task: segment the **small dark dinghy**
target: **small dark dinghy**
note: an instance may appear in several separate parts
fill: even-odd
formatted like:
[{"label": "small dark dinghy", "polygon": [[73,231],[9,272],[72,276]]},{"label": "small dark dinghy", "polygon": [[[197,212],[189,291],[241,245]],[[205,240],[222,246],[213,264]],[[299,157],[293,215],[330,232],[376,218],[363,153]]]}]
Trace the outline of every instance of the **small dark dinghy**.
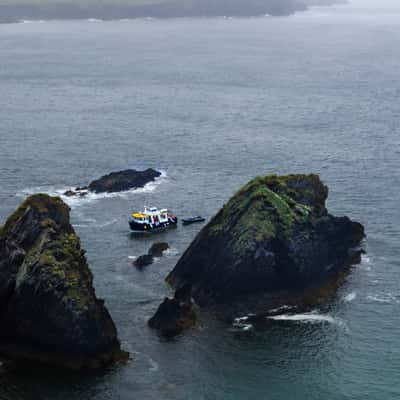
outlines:
[{"label": "small dark dinghy", "polygon": [[197,216],[195,217],[186,218],[182,219],[182,221],[184,225],[188,225],[190,224],[204,222],[205,220],[206,219],[200,216]]}]

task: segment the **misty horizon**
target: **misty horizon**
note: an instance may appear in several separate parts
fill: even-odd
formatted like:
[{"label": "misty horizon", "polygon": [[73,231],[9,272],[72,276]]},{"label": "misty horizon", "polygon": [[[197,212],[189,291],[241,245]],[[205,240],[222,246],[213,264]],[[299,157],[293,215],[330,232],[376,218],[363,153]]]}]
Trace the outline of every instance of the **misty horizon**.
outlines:
[{"label": "misty horizon", "polygon": [[69,0],[61,0],[56,2],[29,0],[19,0],[15,1],[5,0],[0,0],[0,18],[23,19],[73,19],[90,18],[111,19],[145,17],[154,17],[161,18],[194,16],[256,16],[267,15],[284,16],[307,10],[311,6],[321,6],[346,3],[346,0],[250,0],[244,4],[241,0],[161,0],[157,1],[151,0],[121,0],[117,2],[87,0],[76,2]]}]

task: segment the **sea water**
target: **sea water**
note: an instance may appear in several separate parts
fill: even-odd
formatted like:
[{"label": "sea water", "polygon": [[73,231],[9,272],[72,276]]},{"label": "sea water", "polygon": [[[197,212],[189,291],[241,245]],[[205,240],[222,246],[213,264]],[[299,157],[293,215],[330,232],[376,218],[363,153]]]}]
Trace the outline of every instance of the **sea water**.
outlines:
[{"label": "sea water", "polygon": [[[288,18],[134,20],[91,23],[87,21],[58,21],[0,26],[0,218],[1,224],[26,196],[39,191],[57,195],[109,172],[127,168],[156,168],[164,171],[163,177],[140,191],[65,200],[70,204],[72,222],[81,238],[94,276],[97,295],[103,298],[116,323],[123,348],[132,353],[129,363],[89,376],[43,371],[0,374],[0,399],[161,399],[286,400],[399,399],[400,341],[399,334],[400,270],[400,178],[399,174],[400,14],[393,12],[376,14],[339,7],[320,9]],[[331,303],[305,314],[286,309],[262,329],[245,323],[238,330],[201,313],[198,327],[171,341],[162,340],[145,325],[164,297],[172,292],[164,280],[202,225],[181,227],[155,237],[135,238],[129,234],[128,215],[146,206],[168,207],[180,217],[200,215],[210,218],[239,187],[256,175],[318,172],[330,189],[329,210],[336,215],[347,215],[365,225],[368,236],[365,245],[367,252],[360,265],[355,267]],[[147,269],[138,271],[132,265],[132,259],[146,252],[154,240],[168,240],[172,250]]]}]

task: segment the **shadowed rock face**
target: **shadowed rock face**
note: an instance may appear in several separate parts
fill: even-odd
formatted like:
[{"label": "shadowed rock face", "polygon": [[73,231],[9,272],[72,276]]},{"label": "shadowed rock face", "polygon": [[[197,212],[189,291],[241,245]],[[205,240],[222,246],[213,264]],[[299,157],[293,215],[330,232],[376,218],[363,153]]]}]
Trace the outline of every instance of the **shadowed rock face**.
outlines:
[{"label": "shadowed rock face", "polygon": [[7,221],[0,231],[0,353],[7,356],[30,361],[38,361],[73,368],[93,368],[102,366],[122,356],[115,326],[102,300],[96,298],[92,275],[87,264],[85,253],[81,248],[79,239],[69,221],[69,208],[61,199],[39,194],[28,198]]},{"label": "shadowed rock face", "polygon": [[191,289],[190,285],[186,285],[177,290],[173,299],[165,298],[152,318],[148,321],[148,325],[152,328],[158,330],[161,335],[165,337],[170,338],[178,335],[188,328],[192,327],[196,322],[196,315],[193,309],[193,305],[191,297]]},{"label": "shadowed rock face", "polygon": [[299,175],[277,176],[273,175],[254,179],[246,185],[234,196],[228,202],[198,235],[167,278],[168,282],[177,288],[190,284],[192,288],[192,296],[200,306],[206,307],[243,301],[249,296],[275,295],[281,292],[288,294],[325,282],[338,273],[344,266],[348,266],[361,251],[353,250],[365,236],[363,226],[345,217],[338,218],[329,214],[325,206],[329,189],[322,183],[317,175]]},{"label": "shadowed rock face", "polygon": [[165,242],[155,242],[151,247],[148,252],[148,254],[153,256],[154,257],[161,257],[165,251],[169,249],[169,244]]}]

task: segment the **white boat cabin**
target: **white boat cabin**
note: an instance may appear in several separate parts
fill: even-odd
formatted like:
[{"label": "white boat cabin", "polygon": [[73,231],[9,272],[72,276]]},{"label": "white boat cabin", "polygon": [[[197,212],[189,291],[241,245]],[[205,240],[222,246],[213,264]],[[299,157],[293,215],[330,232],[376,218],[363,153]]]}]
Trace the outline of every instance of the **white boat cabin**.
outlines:
[{"label": "white boat cabin", "polygon": [[159,210],[155,207],[147,208],[146,206],[143,212],[137,213],[132,214],[132,218],[135,223],[142,224],[158,225],[164,223],[168,223],[168,209],[163,209]]}]

